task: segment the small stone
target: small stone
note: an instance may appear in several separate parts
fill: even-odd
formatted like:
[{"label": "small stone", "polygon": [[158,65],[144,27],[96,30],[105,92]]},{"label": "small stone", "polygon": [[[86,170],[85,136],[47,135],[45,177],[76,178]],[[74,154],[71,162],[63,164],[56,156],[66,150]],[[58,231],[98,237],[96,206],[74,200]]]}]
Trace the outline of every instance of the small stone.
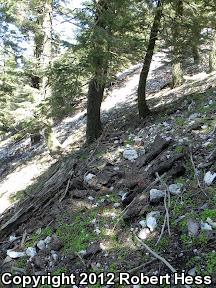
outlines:
[{"label": "small stone", "polygon": [[37,255],[36,248],[32,247],[28,247],[26,250],[26,255],[30,257],[33,257]]},{"label": "small stone", "polygon": [[142,220],[138,222],[140,223],[139,224],[144,228],[148,227],[147,226],[146,220]]},{"label": "small stone", "polygon": [[13,259],[24,257],[26,256],[26,253],[24,252],[19,252],[11,250],[7,250],[7,256],[8,256]]},{"label": "small stone", "polygon": [[114,203],[113,207],[116,208],[118,208],[122,205],[119,203]]},{"label": "small stone", "polygon": [[98,236],[101,232],[99,228],[98,227],[94,230],[94,231]]},{"label": "small stone", "polygon": [[128,160],[131,161],[133,161],[138,158],[138,156],[137,151],[131,148],[128,148],[124,150],[123,153],[123,157]]},{"label": "small stone", "polygon": [[46,245],[50,243],[52,238],[49,236],[47,236],[44,240],[44,241]]},{"label": "small stone", "polygon": [[188,227],[188,232],[189,236],[197,236],[199,233],[200,226],[198,222],[193,219],[189,218],[191,219],[188,219],[187,223]]},{"label": "small stone", "polygon": [[16,239],[17,241],[17,237],[15,235],[11,235],[9,238],[9,242],[11,243],[15,241]]},{"label": "small stone", "polygon": [[95,175],[91,173],[86,174],[88,175],[84,175],[84,182],[90,186],[96,186],[97,182],[97,178],[96,175]]},{"label": "small stone", "polygon": [[169,192],[173,195],[177,195],[181,194],[181,185],[179,184],[172,184],[167,188],[169,188]]},{"label": "small stone", "polygon": [[212,173],[209,171],[205,174],[204,179],[204,181],[207,186],[210,186],[216,178],[216,173]]},{"label": "small stone", "polygon": [[213,228],[216,228],[216,222],[214,222],[211,218],[207,218],[206,222]]},{"label": "small stone", "polygon": [[89,195],[88,200],[93,201],[94,201],[94,197],[90,196]]},{"label": "small stone", "polygon": [[188,271],[188,275],[193,276],[193,278],[196,274],[196,268],[195,267],[193,268]]},{"label": "small stone", "polygon": [[154,211],[149,213],[148,213],[146,217],[146,220],[147,226],[150,230],[152,232],[156,229],[157,225],[157,218],[160,214],[160,212],[158,211]]},{"label": "small stone", "polygon": [[44,240],[40,240],[37,244],[37,247],[41,250],[45,250],[46,248],[46,244]]},{"label": "small stone", "polygon": [[202,220],[201,222],[201,230],[210,231],[212,230],[212,226],[207,223],[204,223]]},{"label": "small stone", "polygon": [[164,199],[165,195],[166,195],[165,192],[157,189],[151,189],[150,192],[150,202],[153,203],[157,203]]},{"label": "small stone", "polygon": [[143,240],[147,239],[150,233],[150,232],[149,228],[145,228],[141,230],[140,231],[138,235],[139,238]]}]

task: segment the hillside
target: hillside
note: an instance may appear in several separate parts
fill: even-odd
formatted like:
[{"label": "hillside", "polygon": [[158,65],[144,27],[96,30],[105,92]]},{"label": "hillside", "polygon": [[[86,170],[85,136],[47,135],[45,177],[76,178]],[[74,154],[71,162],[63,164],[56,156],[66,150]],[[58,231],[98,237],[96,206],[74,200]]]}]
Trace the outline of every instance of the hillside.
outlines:
[{"label": "hillside", "polygon": [[[170,89],[170,64],[169,53],[165,50],[154,55],[147,84],[147,100],[153,113],[142,121],[137,114],[137,98],[136,93],[140,70],[139,64],[119,75],[117,83],[107,90],[105,99],[102,105],[102,120],[104,127],[103,133],[97,141],[88,147],[85,143],[85,133],[86,115],[85,106],[72,116],[64,119],[54,127],[58,138],[64,148],[63,155],[52,158],[43,142],[32,148],[28,138],[16,142],[13,137],[5,138],[1,143],[1,160],[0,237],[0,273],[9,271],[22,275],[43,275],[50,271],[55,275],[62,273],[78,275],[82,272],[115,272],[114,283],[118,287],[118,272],[128,272],[135,276],[142,272],[147,276],[162,275],[175,271],[183,271],[188,275],[212,276],[212,282],[209,287],[216,287],[216,256],[215,252],[216,202],[215,190],[216,168],[215,164],[216,106],[216,74],[204,72],[206,67],[195,68],[188,65],[184,77],[186,83],[176,88]],[[76,284],[77,287],[110,287],[104,284]],[[172,287],[207,287],[205,283],[201,285],[173,285]],[[149,283],[141,287],[171,287],[163,284],[153,285]],[[137,287],[140,285],[125,284],[121,287]],[[73,285],[61,285],[60,287],[76,287]],[[53,287],[48,284],[40,287]]]}]

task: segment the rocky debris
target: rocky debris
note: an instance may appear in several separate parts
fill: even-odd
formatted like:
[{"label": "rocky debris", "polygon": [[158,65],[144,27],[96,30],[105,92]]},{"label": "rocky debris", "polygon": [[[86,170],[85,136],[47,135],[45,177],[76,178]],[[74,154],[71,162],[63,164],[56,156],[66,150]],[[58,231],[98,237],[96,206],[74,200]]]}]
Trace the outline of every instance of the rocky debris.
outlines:
[{"label": "rocky debris", "polygon": [[216,229],[216,222],[214,222],[211,218],[207,218],[206,222],[214,229]]},{"label": "rocky debris", "polygon": [[150,232],[149,228],[143,228],[143,229],[139,231],[138,236],[139,238],[143,240],[147,239],[150,233]]},{"label": "rocky debris", "polygon": [[140,168],[146,165],[152,161],[154,159],[164,150],[170,145],[171,141],[170,139],[165,139],[160,136],[156,136],[156,137],[150,151],[144,155],[143,155],[139,161],[138,166]]},{"label": "rocky debris", "polygon": [[53,234],[51,238],[51,240],[48,246],[50,250],[58,251],[64,246],[62,241],[58,238],[56,234]]},{"label": "rocky debris", "polygon": [[146,222],[147,226],[150,230],[152,232],[156,229],[157,225],[157,219],[160,214],[160,212],[158,211],[153,211],[149,213],[148,213],[146,217]]},{"label": "rocky debris", "polygon": [[169,192],[173,195],[177,195],[181,194],[181,185],[179,184],[171,184],[170,186],[169,184],[168,190],[169,188]]},{"label": "rocky debris", "polygon": [[26,255],[26,253],[24,252],[20,252],[12,250],[7,250],[7,256],[8,256],[13,259],[22,258],[20,257],[25,257]]},{"label": "rocky debris", "polygon": [[83,253],[83,258],[87,258],[96,254],[102,251],[101,245],[98,241],[97,243],[95,243],[88,247],[88,248],[84,254]]},{"label": "rocky debris", "polygon": [[9,240],[10,243],[12,243],[17,240],[17,237],[14,235],[10,235]]},{"label": "rocky debris", "polygon": [[157,189],[151,189],[150,192],[150,203],[158,203],[162,200],[163,200],[166,194],[165,192]]},{"label": "rocky debris", "polygon": [[44,250],[46,249],[46,242],[43,240],[39,240],[39,241],[36,246],[39,248],[37,249]]},{"label": "rocky debris", "polygon": [[37,255],[32,258],[32,263],[34,264],[37,269],[43,269],[41,270],[45,269],[45,266],[46,268],[48,262],[46,258],[42,257],[41,257],[38,255]]},{"label": "rocky debris", "polygon": [[37,255],[36,248],[32,247],[28,247],[26,250],[26,255],[30,257],[33,257]]},{"label": "rocky debris", "polygon": [[146,220],[143,220],[139,221],[139,223],[140,224],[142,228],[146,228],[147,226]]},{"label": "rocky debris", "polygon": [[201,221],[201,230],[206,231],[211,231],[212,230],[212,226],[209,224],[205,222]]},{"label": "rocky debris", "polygon": [[123,156],[126,160],[133,161],[137,159],[138,158],[138,154],[136,150],[132,148],[126,148],[123,152]]},{"label": "rocky debris", "polygon": [[188,271],[188,275],[192,276],[192,277],[196,276],[196,268],[195,267],[193,268]]},{"label": "rocky debris", "polygon": [[198,236],[200,227],[200,224],[195,220],[190,218],[190,219],[187,220],[188,235],[191,236]]},{"label": "rocky debris", "polygon": [[207,186],[209,186],[213,183],[216,178],[216,173],[211,173],[213,172],[209,171],[205,174],[204,179],[204,181]]},{"label": "rocky debris", "polygon": [[95,175],[91,173],[86,174],[88,175],[84,175],[84,182],[91,187],[95,187],[97,184],[97,179],[96,175]]}]

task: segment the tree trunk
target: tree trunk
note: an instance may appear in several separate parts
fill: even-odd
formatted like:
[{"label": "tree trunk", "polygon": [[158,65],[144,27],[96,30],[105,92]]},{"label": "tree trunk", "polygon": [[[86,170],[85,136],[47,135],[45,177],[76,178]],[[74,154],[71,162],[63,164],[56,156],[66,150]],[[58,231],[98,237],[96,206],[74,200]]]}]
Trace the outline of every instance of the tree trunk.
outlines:
[{"label": "tree trunk", "polygon": [[45,102],[44,113],[44,121],[45,129],[44,134],[46,143],[49,150],[51,154],[59,153],[61,146],[54,134],[52,127],[53,121],[51,114],[51,105],[52,89],[50,85],[48,76],[45,74],[47,69],[51,63],[52,59],[52,16],[53,0],[46,0],[44,7],[43,29],[44,35],[43,49],[41,62],[41,66],[43,71],[43,75],[41,83],[41,93],[42,97]]},{"label": "tree trunk", "polygon": [[194,64],[198,65],[200,62],[200,53],[199,49],[200,41],[200,36],[201,28],[199,22],[195,19],[193,20],[192,35],[192,53],[194,60]]},{"label": "tree trunk", "polygon": [[97,81],[96,79],[92,79],[89,84],[88,96],[87,113],[87,130],[86,134],[88,143],[92,143],[94,141],[101,135],[102,131],[102,126],[100,116],[100,110],[103,97],[104,89],[104,85],[98,85]]},{"label": "tree trunk", "polygon": [[109,45],[105,38],[98,37],[98,29],[111,33],[109,26],[104,19],[104,14],[108,9],[108,5],[107,0],[97,0],[97,6],[95,24],[95,30],[93,34],[94,43],[93,44],[92,59],[93,75],[92,79],[90,81],[88,90],[87,117],[87,126],[86,133],[87,143],[89,144],[93,142],[101,135],[102,131],[102,126],[100,116],[101,102],[102,104],[103,97],[107,76],[108,63],[107,54],[109,50]]},{"label": "tree trunk", "polygon": [[162,14],[162,7],[163,1],[159,0],[157,4],[157,8],[152,28],[151,27],[151,32],[149,41],[142,69],[140,75],[138,87],[138,105],[139,115],[141,118],[145,118],[150,112],[150,111],[146,102],[146,87],[147,79],[153,55],[159,29],[160,25],[160,22]]},{"label": "tree trunk", "polygon": [[216,32],[214,32],[213,40],[212,44],[212,48],[209,56],[209,66],[210,72],[216,71]]},{"label": "tree trunk", "polygon": [[183,75],[182,62],[183,44],[182,27],[183,7],[183,2],[182,0],[178,0],[177,3],[176,8],[176,12],[175,23],[173,29],[173,39],[174,45],[172,61],[172,72],[173,82],[172,86],[175,87],[182,85],[184,81]]}]

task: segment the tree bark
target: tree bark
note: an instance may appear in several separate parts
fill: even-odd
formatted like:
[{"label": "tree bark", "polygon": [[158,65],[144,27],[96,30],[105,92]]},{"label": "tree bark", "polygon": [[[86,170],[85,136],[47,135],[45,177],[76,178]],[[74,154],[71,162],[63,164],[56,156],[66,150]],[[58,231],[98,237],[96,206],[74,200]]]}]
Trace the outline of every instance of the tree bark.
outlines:
[{"label": "tree bark", "polygon": [[96,17],[95,22],[95,33],[93,37],[94,41],[93,46],[92,56],[93,76],[90,81],[88,89],[87,108],[87,124],[86,133],[87,143],[89,144],[93,142],[101,135],[102,131],[102,126],[101,121],[100,112],[107,76],[108,63],[107,54],[109,50],[109,45],[106,39],[101,39],[101,37],[98,37],[98,29],[110,33],[110,28],[104,19],[104,14],[108,9],[108,5],[107,0],[99,0],[97,3]]},{"label": "tree bark", "polygon": [[200,36],[201,28],[199,23],[195,18],[193,22],[192,33],[192,38],[193,36],[192,43],[192,53],[194,60],[194,64],[199,65],[200,61],[200,53],[199,49],[200,41]]},{"label": "tree bark", "polygon": [[216,32],[214,32],[213,40],[212,44],[212,48],[209,56],[209,66],[210,72],[216,71]]},{"label": "tree bark", "polygon": [[173,82],[172,86],[175,87],[182,85],[184,81],[183,75],[182,62],[183,45],[182,28],[183,7],[183,0],[178,0],[176,5],[176,9],[175,13],[176,13],[175,19],[175,23],[173,29],[173,39],[174,45],[172,61],[172,72]]},{"label": "tree bark", "polygon": [[160,25],[160,22],[162,14],[162,9],[163,1],[159,0],[157,4],[157,8],[152,28],[151,27],[151,32],[149,41],[146,54],[144,60],[143,66],[140,75],[138,87],[138,105],[139,115],[141,118],[145,118],[150,112],[146,100],[146,87],[147,79],[153,55],[159,29]]}]

